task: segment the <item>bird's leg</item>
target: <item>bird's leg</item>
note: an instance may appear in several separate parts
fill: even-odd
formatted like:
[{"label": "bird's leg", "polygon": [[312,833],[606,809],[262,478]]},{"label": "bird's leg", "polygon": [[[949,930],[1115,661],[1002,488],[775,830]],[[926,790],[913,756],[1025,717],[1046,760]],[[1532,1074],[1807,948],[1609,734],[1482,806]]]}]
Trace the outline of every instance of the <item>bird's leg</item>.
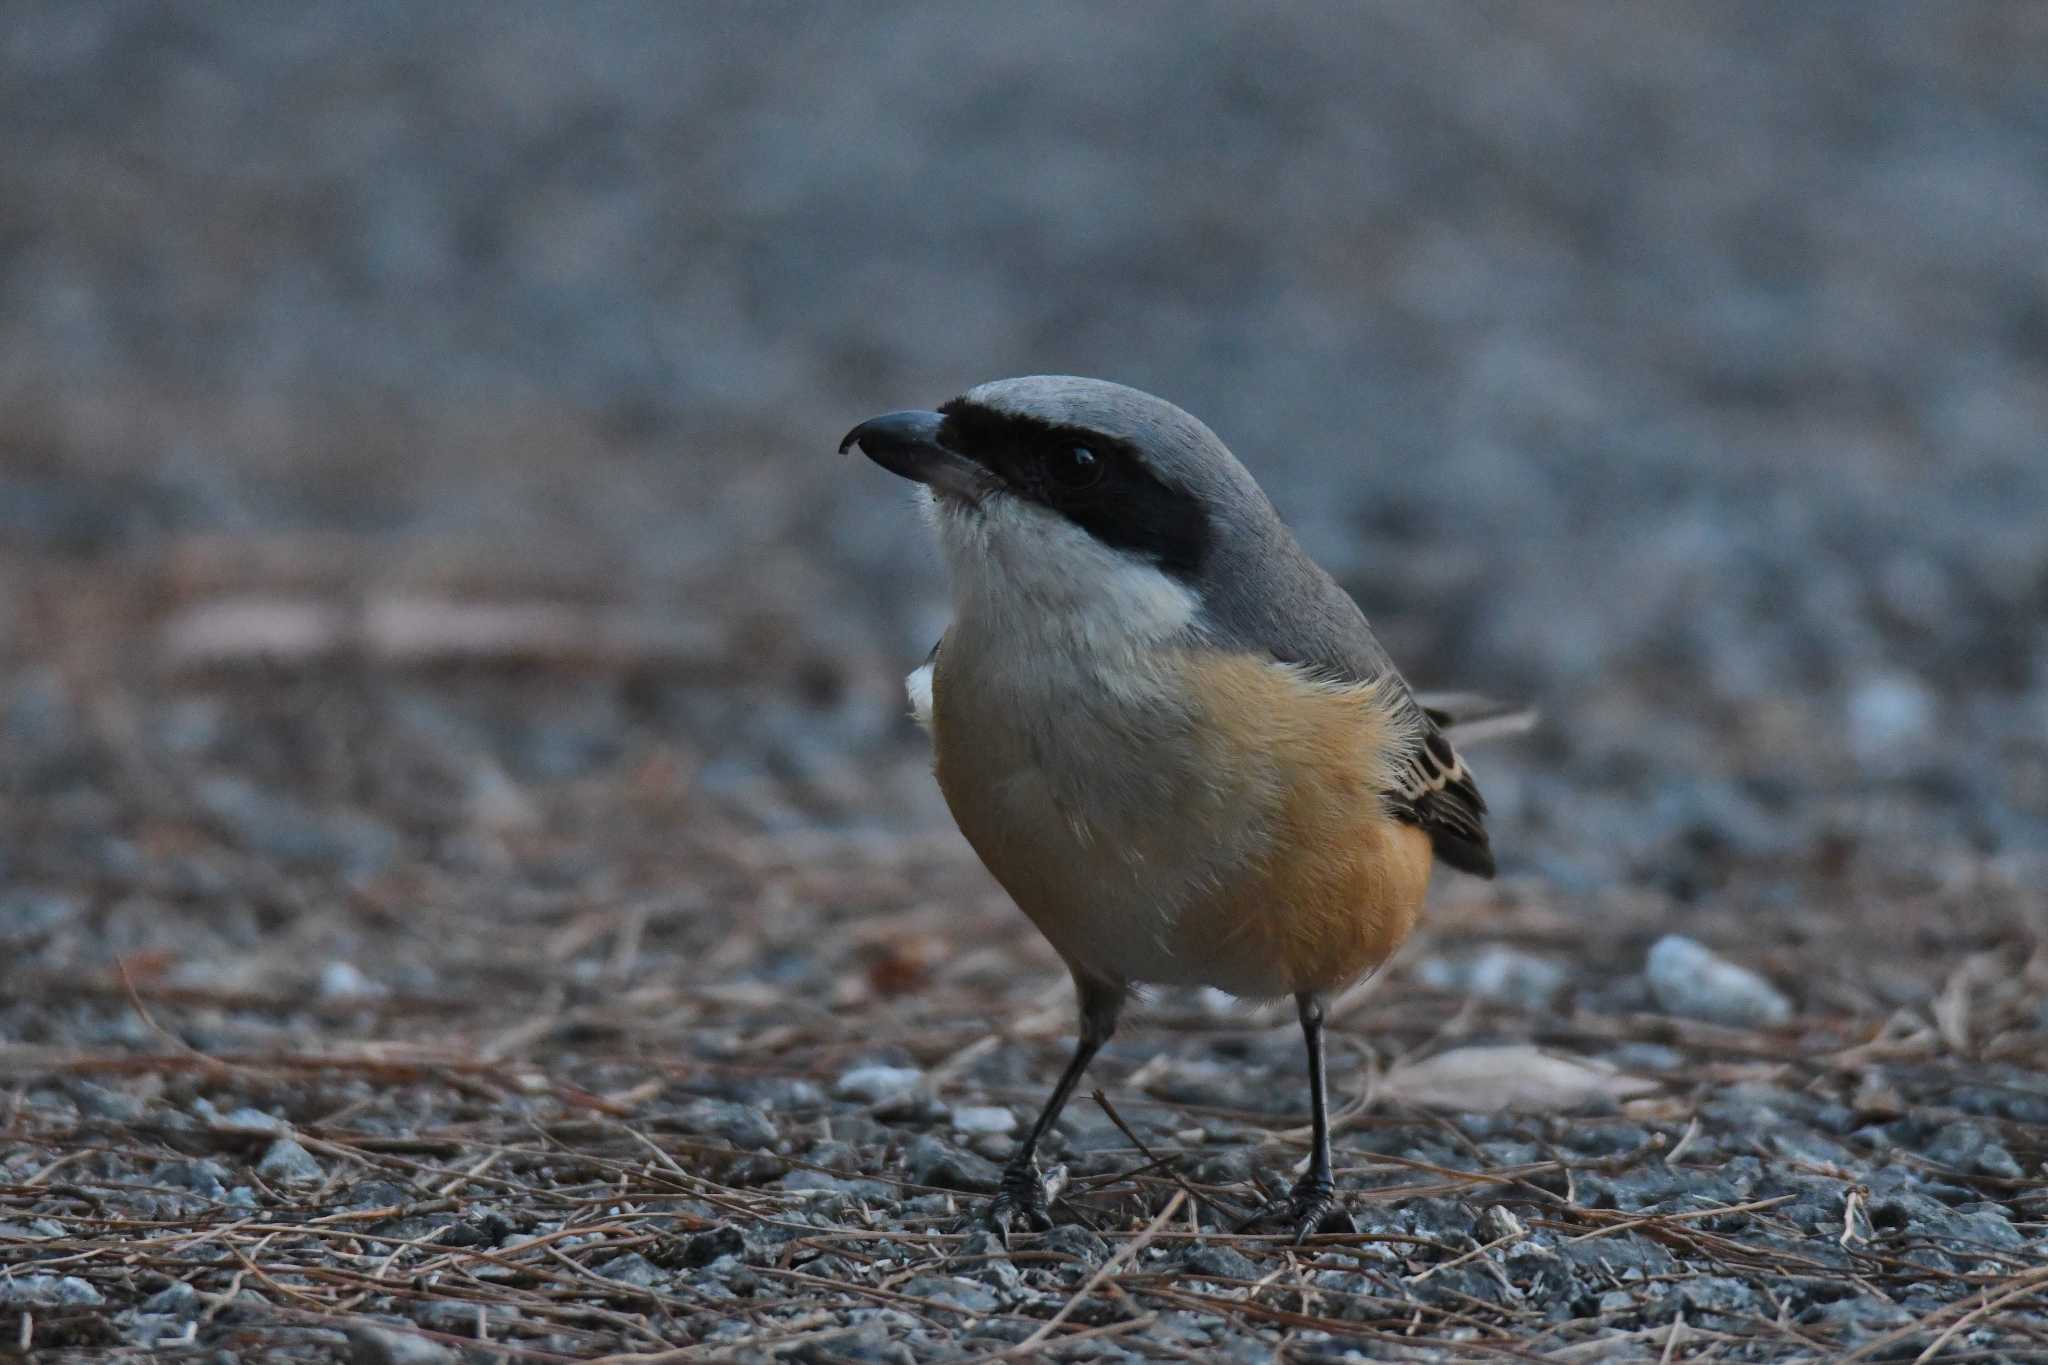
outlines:
[{"label": "bird's leg", "polygon": [[1247,1220],[1245,1225],[1266,1221],[1276,1215],[1284,1215],[1287,1225],[1293,1227],[1297,1244],[1316,1231],[1356,1232],[1356,1225],[1337,1200],[1332,1167],[1323,1040],[1324,1018],[1322,1003],[1312,992],[1301,992],[1296,998],[1308,1061],[1312,1112],[1312,1149],[1308,1168],[1294,1185],[1287,1199],[1270,1204]]},{"label": "bird's leg", "polygon": [[1297,1006],[1306,1048],[1311,1090],[1313,1147],[1309,1167],[1292,1189],[1289,1211],[1295,1223],[1297,1242],[1328,1224],[1338,1224],[1331,1230],[1356,1231],[1355,1226],[1337,1202],[1332,1168],[1324,1045],[1324,1015],[1321,1000],[1305,991],[1297,996]]},{"label": "bird's leg", "polygon": [[985,1211],[984,1218],[1007,1242],[1012,1220],[1020,1220],[1034,1230],[1045,1231],[1053,1226],[1035,1153],[1040,1142],[1056,1121],[1092,1059],[1114,1033],[1125,989],[1075,975],[1080,1008],[1080,1033],[1074,1054],[1033,1125],[1004,1168],[998,1192]]}]

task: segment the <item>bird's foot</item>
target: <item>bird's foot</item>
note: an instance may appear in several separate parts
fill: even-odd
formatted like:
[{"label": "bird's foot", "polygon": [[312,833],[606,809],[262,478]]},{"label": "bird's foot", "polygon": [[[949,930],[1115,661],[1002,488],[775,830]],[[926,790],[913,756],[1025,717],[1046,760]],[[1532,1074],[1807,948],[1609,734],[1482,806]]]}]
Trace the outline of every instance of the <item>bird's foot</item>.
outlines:
[{"label": "bird's foot", "polygon": [[[1050,1231],[1055,1224],[1049,1209],[1048,1185],[1034,1160],[1008,1166],[1004,1170],[998,1192],[981,1213],[981,1222],[996,1233],[1007,1249],[1013,1223],[1021,1224],[1027,1230],[1041,1232]],[[1064,1174],[1063,1168],[1056,1168],[1055,1181]]]},{"label": "bird's foot", "polygon": [[1283,1230],[1292,1229],[1297,1246],[1313,1233],[1357,1234],[1356,1223],[1337,1197],[1334,1183],[1328,1176],[1304,1175],[1286,1197],[1270,1201],[1239,1224],[1238,1231],[1276,1224]]}]

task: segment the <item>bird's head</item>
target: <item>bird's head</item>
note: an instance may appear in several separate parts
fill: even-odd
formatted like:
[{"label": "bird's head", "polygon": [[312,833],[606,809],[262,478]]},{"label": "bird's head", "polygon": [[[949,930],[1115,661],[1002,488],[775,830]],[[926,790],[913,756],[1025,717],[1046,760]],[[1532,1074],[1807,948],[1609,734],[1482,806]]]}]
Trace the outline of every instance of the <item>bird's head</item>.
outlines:
[{"label": "bird's head", "polygon": [[957,585],[1007,608],[1126,610],[1135,629],[1144,618],[1178,617],[1184,626],[1199,608],[1218,563],[1218,547],[1278,525],[1269,503],[1240,463],[1209,427],[1170,402],[1115,383],[1068,376],[1032,376],[985,383],[931,411],[896,411],[860,424],[841,442],[841,452],[856,446],[883,468],[923,485]]}]

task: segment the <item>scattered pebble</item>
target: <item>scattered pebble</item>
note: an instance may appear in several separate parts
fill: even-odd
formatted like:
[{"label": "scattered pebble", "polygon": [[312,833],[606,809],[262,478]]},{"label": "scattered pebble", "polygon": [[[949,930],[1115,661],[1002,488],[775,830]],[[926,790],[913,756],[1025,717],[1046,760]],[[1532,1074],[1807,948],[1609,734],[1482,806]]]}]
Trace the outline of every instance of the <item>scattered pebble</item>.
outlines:
[{"label": "scattered pebble", "polygon": [[34,1219],[25,1223],[12,1221],[0,1221],[0,1236],[25,1240],[34,1240],[65,1236],[64,1226],[48,1219]]},{"label": "scattered pebble", "polygon": [[290,1126],[286,1121],[262,1110],[251,1107],[241,1107],[224,1114],[219,1112],[210,1101],[202,1097],[193,1101],[192,1110],[216,1133],[257,1136],[266,1135],[282,1135],[289,1132]]},{"label": "scattered pebble", "polygon": [[197,1315],[201,1306],[200,1294],[186,1281],[174,1281],[143,1300],[141,1306],[144,1311],[176,1318],[189,1318]]},{"label": "scattered pebble", "polygon": [[1508,1238],[1526,1235],[1527,1229],[1513,1211],[1500,1204],[1492,1204],[1483,1210],[1475,1226],[1475,1235],[1483,1242],[1496,1242]]},{"label": "scattered pebble", "polygon": [[1926,1158],[1939,1165],[1967,1175],[1984,1175],[2013,1180],[2024,1179],[2026,1172],[2014,1155],[1981,1124],[1966,1120],[1943,1125],[1925,1149]]},{"label": "scattered pebble", "polygon": [[189,1190],[203,1198],[217,1201],[225,1199],[230,1172],[224,1167],[213,1160],[196,1160],[174,1163],[158,1169],[158,1182],[167,1186]]},{"label": "scattered pebble", "polygon": [[383,869],[397,855],[398,840],[391,830],[361,814],[314,812],[279,791],[263,789],[239,777],[222,775],[205,778],[194,787],[197,802],[219,825],[252,852],[295,866],[335,869],[350,875],[368,875]]},{"label": "scattered pebble", "polygon": [[1666,935],[1654,944],[1647,957],[1646,978],[1654,1000],[1668,1013],[1733,1027],[1768,1027],[1784,1023],[1793,1013],[1791,1001],[1762,975],[1718,956],[1699,943],[1679,935]]},{"label": "scattered pebble", "polygon": [[327,963],[321,970],[318,987],[321,998],[332,1000],[346,1000],[373,998],[387,994],[386,988],[370,978],[352,963],[338,960]]},{"label": "scattered pebble", "polygon": [[599,1262],[592,1267],[593,1271],[602,1277],[643,1288],[653,1288],[668,1283],[673,1277],[672,1273],[664,1271],[638,1252],[631,1252]]},{"label": "scattered pebble", "polygon": [[741,1150],[769,1150],[775,1148],[779,1135],[776,1125],[764,1112],[750,1105],[716,1099],[700,1098],[688,1102],[666,1117],[680,1132],[722,1138]]},{"label": "scattered pebble", "polygon": [[[70,1087],[70,1092],[82,1111],[96,1116],[121,1122],[133,1122],[141,1118],[147,1107],[146,1102],[139,1097],[81,1080]],[[195,1109],[205,1101],[195,1103]]]},{"label": "scattered pebble", "polygon": [[1866,678],[1850,692],[1847,705],[1849,745],[1860,762],[1873,769],[1895,773],[1911,766],[1931,732],[1938,705],[1929,689],[1919,680],[1899,672]]},{"label": "scattered pebble", "polygon": [[894,1197],[894,1188],[882,1182],[856,1177],[840,1176],[806,1167],[800,1167],[789,1171],[776,1182],[779,1187],[788,1191],[807,1194],[844,1195],[854,1199],[885,1200]]},{"label": "scattered pebble", "polygon": [[79,1277],[42,1274],[29,1274],[0,1278],[0,1306],[16,1308],[67,1306],[93,1306],[104,1303],[104,1296],[92,1284]]},{"label": "scattered pebble", "polygon": [[1086,1228],[1075,1224],[1062,1224],[1045,1234],[1040,1244],[1041,1248],[1075,1260],[1092,1267],[1101,1263],[1110,1253],[1110,1248],[1103,1238]]},{"label": "scattered pebble", "polygon": [[293,1184],[316,1182],[324,1178],[325,1171],[318,1161],[295,1139],[287,1137],[277,1140],[270,1146],[258,1163],[256,1169],[258,1175],[272,1183]]},{"label": "scattered pebble", "polygon": [[25,943],[49,934],[77,913],[77,902],[67,896],[20,891],[0,892],[0,945],[16,942]]},{"label": "scattered pebble", "polygon": [[686,1241],[681,1252],[681,1262],[686,1267],[698,1267],[707,1265],[722,1257],[741,1253],[745,1247],[745,1237],[738,1228],[728,1225],[697,1234]]},{"label": "scattered pebble", "polygon": [[955,1132],[968,1136],[1007,1135],[1016,1131],[1020,1125],[1015,1113],[1006,1106],[954,1106],[950,1111],[951,1124]]},{"label": "scattered pebble", "polygon": [[418,1334],[359,1323],[347,1327],[351,1365],[451,1365],[458,1358],[453,1350]]},{"label": "scattered pebble", "polygon": [[905,1150],[905,1163],[910,1179],[917,1184],[960,1191],[983,1192],[995,1189],[1000,1179],[1000,1169],[987,1159],[962,1150],[936,1137],[926,1134],[914,1138]]},{"label": "scattered pebble", "polygon": [[1248,1257],[1230,1248],[1218,1246],[1198,1246],[1185,1252],[1178,1257],[1179,1269],[1189,1274],[1255,1282],[1261,1277],[1262,1272]]},{"label": "scattered pebble", "polygon": [[838,1078],[833,1087],[835,1097],[866,1104],[882,1104],[907,1098],[919,1092],[924,1084],[924,1073],[918,1069],[883,1065],[868,1065],[849,1070]]},{"label": "scattered pebble", "polygon": [[911,1297],[929,1300],[967,1311],[981,1313],[994,1312],[1001,1304],[1001,1300],[994,1290],[971,1279],[937,1276],[918,1276],[906,1282],[899,1292]]}]

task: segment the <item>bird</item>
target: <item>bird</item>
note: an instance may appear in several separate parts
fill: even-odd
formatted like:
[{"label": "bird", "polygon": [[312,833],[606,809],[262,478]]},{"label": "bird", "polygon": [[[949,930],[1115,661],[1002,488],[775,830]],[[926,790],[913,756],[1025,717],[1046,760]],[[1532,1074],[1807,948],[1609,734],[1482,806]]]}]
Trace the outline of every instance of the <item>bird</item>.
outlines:
[{"label": "bird", "polygon": [[933,410],[893,411],[856,425],[839,445],[912,482],[950,574],[952,621],[907,685],[913,715],[931,734],[935,779],[960,830],[988,870],[1064,961],[1076,989],[1080,1034],[1067,1068],[1007,1163],[983,1218],[1007,1240],[1016,1223],[1044,1232],[1054,1225],[1036,1152],[1134,993],[1153,986],[1208,986],[1248,1000],[1294,999],[1306,1054],[1313,1142],[1304,1174],[1242,1226],[1280,1224],[1299,1242],[1316,1230],[1355,1231],[1333,1181],[1324,1043],[1328,999],[1385,964],[1414,928],[1436,862],[1484,878],[1495,874],[1481,791],[1448,736],[1463,718],[1494,728],[1519,728],[1521,713],[1468,698],[1442,704],[1411,691],[1352,598],[1303,550],[1253,476],[1208,425],[1166,400],[1110,381],[1058,374],[984,382]]}]

